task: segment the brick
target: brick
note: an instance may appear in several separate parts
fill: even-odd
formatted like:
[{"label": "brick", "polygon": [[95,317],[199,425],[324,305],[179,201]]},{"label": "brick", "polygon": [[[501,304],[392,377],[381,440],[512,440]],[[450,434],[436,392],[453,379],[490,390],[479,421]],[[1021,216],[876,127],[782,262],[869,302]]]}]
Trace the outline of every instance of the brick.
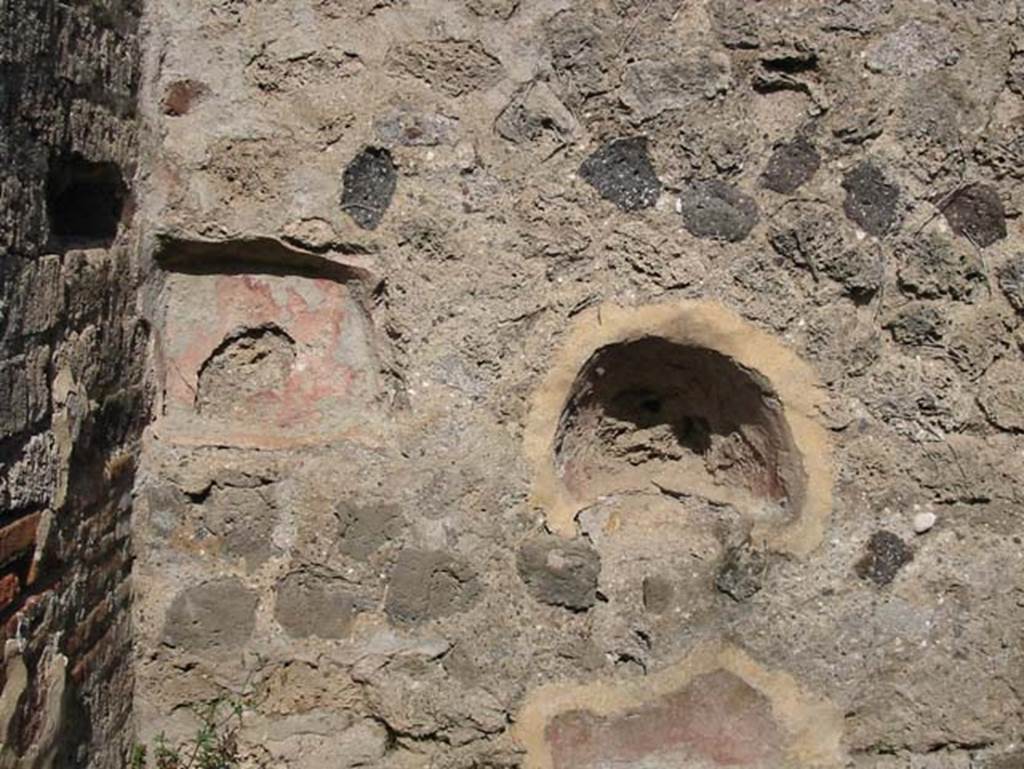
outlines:
[{"label": "brick", "polygon": [[16,574],[10,573],[0,578],[0,610],[5,610],[15,601],[20,594],[21,590],[21,585],[20,580]]},{"label": "brick", "polygon": [[0,564],[5,564],[21,555],[34,546],[37,528],[41,513],[35,513],[19,519],[3,527],[0,531]]},{"label": "brick", "polygon": [[64,286],[60,256],[46,255],[29,264],[21,274],[20,286],[15,298],[17,305],[11,317],[18,319],[21,334],[36,334],[44,332],[57,324],[64,307]]},{"label": "brick", "polygon": [[80,658],[71,671],[71,680],[78,686],[82,686],[88,678],[108,666],[111,662],[126,645],[123,639],[119,639],[117,626],[110,626],[106,631]]},{"label": "brick", "polygon": [[91,610],[84,620],[78,623],[66,641],[65,652],[74,657],[81,651],[89,648],[96,643],[98,638],[109,629],[111,622],[111,615],[112,603],[109,597],[105,598]]},{"label": "brick", "polygon": [[49,390],[47,370],[50,350],[47,346],[39,346],[28,353],[0,361],[0,402],[5,403],[5,408],[0,410],[0,438],[6,438],[23,432],[46,415],[49,402]]}]

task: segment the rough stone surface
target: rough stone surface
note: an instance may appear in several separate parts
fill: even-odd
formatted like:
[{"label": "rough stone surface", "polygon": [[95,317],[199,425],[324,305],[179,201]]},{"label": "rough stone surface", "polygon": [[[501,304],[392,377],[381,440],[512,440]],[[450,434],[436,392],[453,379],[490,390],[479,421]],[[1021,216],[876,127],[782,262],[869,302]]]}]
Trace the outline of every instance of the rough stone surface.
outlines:
[{"label": "rough stone surface", "polygon": [[165,89],[161,104],[164,114],[174,117],[178,117],[188,114],[210,90],[201,81],[189,79],[169,83]]},{"label": "rough stone surface", "polygon": [[313,636],[324,639],[342,638],[348,633],[357,609],[355,599],[339,576],[315,571],[298,571],[289,574],[279,583],[276,590],[274,616],[288,635],[295,638],[307,638]]},{"label": "rough stone surface", "polygon": [[[961,769],[1013,763],[1024,731],[1020,517],[1024,460],[1020,414],[1024,147],[1021,9],[1005,0],[641,1],[169,0],[145,3],[12,3],[0,13],[0,146],[6,169],[0,180],[0,620],[8,639],[0,711],[4,765],[124,767],[131,743],[194,735],[193,708],[229,694],[251,701],[239,735],[240,766],[492,769],[611,765],[750,765],[766,769]],[[590,156],[619,136],[647,139],[627,165],[626,206],[616,205],[580,175]],[[927,509],[941,522],[916,537],[913,514]]]},{"label": "rough stone surface", "polygon": [[986,247],[1006,237],[1007,233],[1003,204],[997,190],[989,185],[975,184],[957,190],[942,206],[942,211],[954,232],[967,238],[973,243],[981,247]]},{"label": "rough stone surface", "polygon": [[874,533],[867,542],[864,555],[856,564],[855,569],[860,578],[874,582],[877,586],[885,586],[892,582],[898,572],[905,564],[913,559],[913,551],[895,533],[883,530]]},{"label": "rough stone surface", "polygon": [[375,120],[374,129],[380,141],[388,145],[419,146],[434,146],[451,143],[455,137],[459,121],[441,114],[429,112],[417,112],[407,109],[397,108]]},{"label": "rough stone surface", "polygon": [[688,232],[699,238],[737,242],[745,239],[759,220],[758,208],[755,200],[728,183],[716,180],[705,182],[698,182],[687,185],[681,194],[680,207],[684,226]]},{"label": "rough stone surface", "polygon": [[1024,374],[1024,362],[1004,358],[993,364],[984,375],[980,384],[979,402],[989,420],[1002,429],[1017,432],[1024,432],[1024,389],[1021,385]]},{"label": "rough stone surface", "polygon": [[405,550],[400,553],[390,577],[386,611],[391,618],[398,622],[416,622],[440,617],[466,610],[476,601],[480,593],[480,586],[476,573],[464,562],[441,551]]},{"label": "rough stone surface", "polygon": [[781,194],[792,194],[811,179],[821,164],[821,157],[815,146],[805,137],[801,136],[790,141],[777,145],[772,152],[761,178],[763,186]]},{"label": "rough stone surface", "polygon": [[244,559],[249,568],[255,568],[269,558],[273,552],[272,533],[276,518],[272,496],[268,490],[260,488],[235,488],[228,486],[224,488],[214,488],[200,505],[203,528],[219,540],[221,549],[226,556]]},{"label": "rough stone surface", "polygon": [[[555,768],[597,769],[610,763],[651,765],[654,756],[658,767],[682,763],[750,766],[778,764],[782,748],[778,726],[772,721],[769,701],[742,681],[729,673],[717,672],[696,678],[687,688],[643,709],[615,718],[598,718],[584,712],[569,713],[554,720],[548,727]],[[706,716],[717,711],[726,718],[710,724]]]},{"label": "rough stone surface", "polygon": [[141,3],[116,0],[104,4],[9,3],[0,8],[0,211],[0,627],[5,644],[0,679],[0,764],[18,768],[58,766],[119,767],[132,743],[131,704],[133,690],[130,525],[140,436],[149,408],[145,377],[148,327],[138,319],[139,254],[134,246],[135,176],[140,149],[138,96],[142,80]]},{"label": "rough stone surface", "polygon": [[656,614],[660,614],[668,610],[671,604],[674,592],[673,583],[667,578],[658,576],[645,577],[642,584],[642,598],[644,606],[647,610]]},{"label": "rough stone surface", "polygon": [[255,611],[260,597],[238,579],[227,577],[185,589],[174,598],[167,613],[163,638],[165,643],[196,652],[229,650],[238,648],[251,636],[255,623]]},{"label": "rough stone surface", "polygon": [[377,228],[391,202],[397,183],[397,173],[389,151],[381,148],[367,147],[344,168],[341,207],[362,228],[372,230]]},{"label": "rough stone surface", "polygon": [[868,48],[865,64],[872,71],[890,75],[901,75],[910,77],[945,66],[955,65],[960,55],[946,31],[940,26],[915,20],[911,20],[882,37]]},{"label": "rough stone surface", "polygon": [[870,235],[881,236],[887,233],[897,221],[898,215],[899,188],[888,181],[879,168],[872,161],[864,161],[849,172],[843,178],[842,185],[846,192],[843,208],[848,218]]},{"label": "rough stone surface", "polygon": [[819,205],[808,203],[797,203],[776,217],[770,236],[770,243],[776,251],[795,266],[807,271],[816,280],[823,276],[836,283],[842,292],[858,301],[866,301],[881,288],[884,279],[885,255],[874,243],[858,241],[840,215]]},{"label": "rough stone surface", "polygon": [[984,279],[984,266],[974,251],[936,233],[930,233],[924,236],[909,237],[897,244],[895,254],[899,262],[898,275],[900,287],[908,295],[931,299],[946,297],[965,301],[970,299],[975,289],[979,288]]},{"label": "rough stone surface", "polygon": [[534,596],[542,602],[575,610],[585,610],[595,603],[600,567],[600,555],[585,542],[580,540],[566,541],[556,536],[543,536],[530,539],[521,546],[517,558],[517,566],[520,576]]},{"label": "rough stone surface", "polygon": [[602,197],[611,201],[625,211],[633,211],[654,206],[662,188],[647,152],[647,141],[645,137],[631,137],[611,141],[603,145],[583,162],[579,171],[580,176],[597,190]]},{"label": "rough stone surface", "polygon": [[923,347],[937,345],[943,339],[948,323],[946,318],[939,309],[929,304],[919,303],[909,303],[900,309],[887,325],[896,343],[910,347]]},{"label": "rough stone surface", "polygon": [[1019,313],[1024,314],[1024,255],[1016,255],[998,270],[998,283],[1010,305]]},{"label": "rough stone surface", "polygon": [[620,98],[640,119],[649,119],[669,110],[693,107],[728,91],[732,78],[729,58],[719,52],[700,47],[680,51],[673,50],[632,62],[625,67]]},{"label": "rough stone surface", "polygon": [[451,97],[456,97],[494,84],[501,72],[500,64],[485,48],[480,41],[449,40],[413,41],[398,45],[389,52],[388,63],[390,70],[400,75],[422,80]]},{"label": "rough stone surface", "polygon": [[728,550],[715,580],[716,589],[737,601],[744,601],[754,596],[762,588],[763,576],[767,566],[767,560],[763,553],[744,547],[738,547]]},{"label": "rough stone surface", "polygon": [[363,561],[398,535],[402,522],[399,506],[392,504],[381,504],[366,506],[355,505],[349,502],[339,504],[336,513],[339,525],[339,550],[344,554]]}]

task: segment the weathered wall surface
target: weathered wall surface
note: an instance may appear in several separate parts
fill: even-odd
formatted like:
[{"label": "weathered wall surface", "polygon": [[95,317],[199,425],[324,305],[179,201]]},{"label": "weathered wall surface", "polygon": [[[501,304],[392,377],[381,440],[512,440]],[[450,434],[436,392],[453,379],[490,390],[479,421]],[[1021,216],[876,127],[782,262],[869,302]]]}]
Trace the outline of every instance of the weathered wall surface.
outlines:
[{"label": "weathered wall surface", "polygon": [[194,729],[187,705],[234,692],[252,695],[242,747],[252,765],[295,767],[854,767],[864,769],[1021,766],[1024,679],[1022,543],[1024,259],[1021,255],[1024,23],[1014,2],[994,1],[478,0],[461,2],[168,0],[150,8],[143,205],[146,256],[157,266],[145,297],[155,336],[156,419],[147,432],[136,505],[136,723],[142,737]]},{"label": "weathered wall surface", "polygon": [[129,187],[135,168],[140,6],[135,2],[61,3],[28,0],[0,5],[0,475],[0,616],[5,644],[0,703],[0,762],[5,766],[118,766],[130,737],[129,518],[137,439],[145,416],[143,385],[146,329],[135,314],[137,282],[131,256]]}]

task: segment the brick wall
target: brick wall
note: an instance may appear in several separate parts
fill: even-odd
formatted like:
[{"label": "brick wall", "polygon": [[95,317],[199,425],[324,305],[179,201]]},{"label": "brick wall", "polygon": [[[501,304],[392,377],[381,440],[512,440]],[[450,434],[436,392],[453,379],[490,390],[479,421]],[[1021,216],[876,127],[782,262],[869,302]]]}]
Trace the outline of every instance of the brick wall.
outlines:
[{"label": "brick wall", "polygon": [[145,410],[143,364],[147,331],[134,316],[136,277],[129,233],[133,207],[130,191],[137,140],[135,106],[138,84],[140,4],[134,0],[69,4],[30,0],[0,5],[0,152],[4,172],[0,179],[0,622],[6,642],[0,729],[4,765],[117,766],[123,749],[130,688],[128,613],[130,554],[127,532],[134,468],[133,447]]}]

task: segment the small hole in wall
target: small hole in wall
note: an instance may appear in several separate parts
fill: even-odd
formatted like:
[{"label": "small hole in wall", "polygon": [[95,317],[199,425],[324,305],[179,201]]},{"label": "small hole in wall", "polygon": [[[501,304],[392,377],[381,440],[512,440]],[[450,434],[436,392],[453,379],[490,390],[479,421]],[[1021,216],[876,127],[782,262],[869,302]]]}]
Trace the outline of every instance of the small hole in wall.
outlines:
[{"label": "small hole in wall", "polygon": [[802,493],[802,471],[781,406],[764,378],[713,349],[679,344],[659,337],[646,337],[602,347],[590,358],[576,378],[561,418],[555,446],[556,461],[564,482],[576,495],[591,499],[611,493],[655,488],[734,502],[772,502],[774,509],[790,507]]},{"label": "small hole in wall", "polygon": [[240,330],[228,336],[211,353],[199,370],[195,405],[197,412],[214,417],[252,418],[254,410],[281,396],[295,363],[295,344],[291,337],[278,327],[270,325]]},{"label": "small hole in wall", "polygon": [[61,158],[51,165],[47,188],[47,203],[51,238],[60,245],[109,246],[115,238],[128,192],[120,170],[115,163],[90,161],[76,153]]}]

